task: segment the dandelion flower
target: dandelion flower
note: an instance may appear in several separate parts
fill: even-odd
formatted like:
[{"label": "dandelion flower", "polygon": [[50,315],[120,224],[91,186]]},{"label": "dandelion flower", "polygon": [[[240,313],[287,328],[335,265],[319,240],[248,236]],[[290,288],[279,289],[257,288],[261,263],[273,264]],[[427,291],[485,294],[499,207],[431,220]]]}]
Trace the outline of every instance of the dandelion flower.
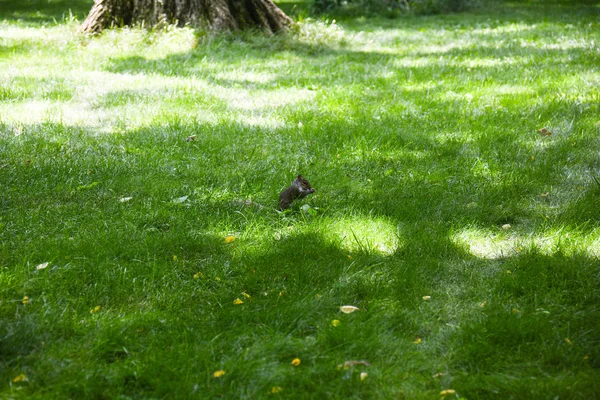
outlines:
[{"label": "dandelion flower", "polygon": [[239,298],[238,298],[234,300],[233,303],[234,305],[238,305],[243,304],[243,301]]},{"label": "dandelion flower", "polygon": [[332,320],[331,325],[332,323],[332,326],[336,327],[340,325],[341,322],[339,320],[335,319],[336,320]]},{"label": "dandelion flower", "polygon": [[296,366],[300,365],[301,361],[299,358],[295,358],[293,359],[291,364],[294,366]]},{"label": "dandelion flower", "polygon": [[214,372],[213,375],[214,378],[220,378],[226,374],[226,371],[222,370],[218,370]]}]

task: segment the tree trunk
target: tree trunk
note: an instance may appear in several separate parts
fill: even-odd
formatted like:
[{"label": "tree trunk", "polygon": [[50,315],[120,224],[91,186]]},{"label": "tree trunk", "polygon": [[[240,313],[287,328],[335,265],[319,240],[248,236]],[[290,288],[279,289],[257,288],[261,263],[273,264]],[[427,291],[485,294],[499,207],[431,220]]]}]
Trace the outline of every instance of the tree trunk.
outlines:
[{"label": "tree trunk", "polygon": [[288,27],[292,22],[290,18],[274,4],[272,0],[95,0],[88,16],[80,28],[80,31],[94,33],[111,26],[118,26],[140,24],[148,27],[159,26],[166,23],[175,23],[181,26],[188,24],[195,26],[206,27],[214,31],[233,31],[254,28],[270,33],[275,33]]}]

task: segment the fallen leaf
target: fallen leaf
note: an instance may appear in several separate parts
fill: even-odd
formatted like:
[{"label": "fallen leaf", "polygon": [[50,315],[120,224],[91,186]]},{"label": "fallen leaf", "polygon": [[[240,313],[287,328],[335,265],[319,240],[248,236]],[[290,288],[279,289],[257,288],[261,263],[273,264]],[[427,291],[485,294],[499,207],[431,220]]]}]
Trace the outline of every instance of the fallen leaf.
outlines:
[{"label": "fallen leaf", "polygon": [[565,340],[569,345],[573,345],[572,341],[568,338],[565,338]]},{"label": "fallen leaf", "polygon": [[36,266],[36,270],[41,270],[47,268],[49,264],[49,262],[45,262],[45,263],[40,264]]},{"label": "fallen leaf", "polygon": [[173,255],[173,257],[172,255],[173,261],[177,261],[178,258],[177,255]]},{"label": "fallen leaf", "polygon": [[29,297],[28,296],[24,296],[22,300],[21,301],[22,304],[24,305],[28,304],[29,300]]},{"label": "fallen leaf", "polygon": [[185,196],[177,197],[179,198],[174,198],[172,201],[172,203],[176,204],[180,204],[184,202],[188,199],[188,196],[186,194]]},{"label": "fallen leaf", "polygon": [[226,237],[225,240],[226,243],[231,243],[236,240],[235,236],[231,235],[230,235]]},{"label": "fallen leaf", "polygon": [[511,228],[511,225],[509,224],[504,224],[503,226],[502,224],[502,229],[507,230]]},{"label": "fallen leaf", "polygon": [[12,380],[13,383],[24,382],[28,380],[26,375],[25,374],[21,374],[17,376]]},{"label": "fallen leaf", "polygon": [[424,301],[427,301],[431,299],[431,296],[427,296],[429,295],[425,296],[422,297]]},{"label": "fallen leaf", "polygon": [[195,135],[190,135],[192,136],[188,136],[186,139],[187,142],[195,141],[197,136]]},{"label": "fallen leaf", "polygon": [[484,301],[478,305],[481,306],[479,307],[484,308],[486,305],[486,301]]},{"label": "fallen leaf", "polygon": [[352,313],[358,310],[359,310],[359,308],[354,306],[348,305],[344,306],[342,306],[340,307],[340,311],[347,314]]},{"label": "fallen leaf", "polygon": [[295,358],[293,359],[291,364],[294,366],[296,366],[300,365],[301,361],[299,358]]},{"label": "fallen leaf", "polygon": [[454,394],[456,393],[455,390],[451,389],[446,389],[448,390],[444,390],[440,392],[440,395],[445,396],[445,395]]},{"label": "fallen leaf", "polygon": [[194,280],[195,279],[202,278],[204,277],[204,274],[201,272],[197,272],[197,273],[193,275]]},{"label": "fallen leaf", "polygon": [[133,199],[133,197],[121,197],[119,200],[119,202],[123,202],[121,203],[127,202]]},{"label": "fallen leaf", "polygon": [[416,340],[415,339],[413,343],[418,344],[422,343],[422,339],[419,337],[417,337]]},{"label": "fallen leaf", "polygon": [[548,136],[552,135],[552,132],[546,128],[542,128],[538,130],[538,133],[543,136]]},{"label": "fallen leaf", "polygon": [[226,371],[222,370],[218,370],[214,372],[213,375],[214,378],[219,378],[225,375],[226,373]]},{"label": "fallen leaf", "polygon": [[331,325],[332,323],[332,326],[336,327],[340,325],[340,321],[336,319],[337,320],[332,320]]},{"label": "fallen leaf", "polygon": [[98,312],[99,310],[100,312],[101,306],[99,305],[90,310],[90,314],[94,314]]},{"label": "fallen leaf", "polygon": [[246,298],[249,298],[247,299],[251,298],[251,296],[245,292],[240,293]]},{"label": "fallen leaf", "polygon": [[233,303],[234,305],[238,305],[243,304],[243,301],[239,298],[238,298],[234,300]]},{"label": "fallen leaf", "polygon": [[444,374],[446,373],[440,372],[435,374],[431,377],[436,378],[438,378],[446,375]]},{"label": "fallen leaf", "polygon": [[545,193],[541,193],[540,196],[543,197],[547,197],[548,195],[548,194],[546,191]]},{"label": "fallen leaf", "polygon": [[360,380],[363,381],[367,378],[368,374],[367,372],[361,372],[360,375]]}]

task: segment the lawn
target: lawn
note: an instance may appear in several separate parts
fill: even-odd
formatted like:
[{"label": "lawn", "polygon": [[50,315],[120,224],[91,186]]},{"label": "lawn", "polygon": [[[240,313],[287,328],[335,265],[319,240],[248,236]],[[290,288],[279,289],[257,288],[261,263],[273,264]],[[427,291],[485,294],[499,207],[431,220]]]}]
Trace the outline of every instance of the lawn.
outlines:
[{"label": "lawn", "polygon": [[[111,30],[93,38],[74,34],[90,3],[85,1],[10,0],[0,3],[0,399],[312,398],[317,399],[599,399],[600,393],[600,5],[562,2],[513,2],[461,14],[395,18],[303,19],[291,33],[270,38],[252,34],[214,38],[186,27],[147,32],[137,28]],[[300,173],[317,191],[282,213],[276,210],[278,195]],[[341,306],[357,306],[356,312],[342,313]]]}]

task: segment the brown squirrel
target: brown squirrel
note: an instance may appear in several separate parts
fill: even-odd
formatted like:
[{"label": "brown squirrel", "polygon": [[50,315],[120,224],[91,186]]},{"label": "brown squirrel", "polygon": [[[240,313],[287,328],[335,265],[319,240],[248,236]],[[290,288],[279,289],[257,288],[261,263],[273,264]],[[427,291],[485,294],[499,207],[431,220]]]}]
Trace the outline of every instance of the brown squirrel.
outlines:
[{"label": "brown squirrel", "polygon": [[298,175],[297,179],[294,180],[290,186],[281,192],[279,200],[279,210],[283,211],[284,210],[290,207],[290,206],[294,200],[303,198],[315,192],[315,189],[311,187],[310,183],[301,175]]}]

